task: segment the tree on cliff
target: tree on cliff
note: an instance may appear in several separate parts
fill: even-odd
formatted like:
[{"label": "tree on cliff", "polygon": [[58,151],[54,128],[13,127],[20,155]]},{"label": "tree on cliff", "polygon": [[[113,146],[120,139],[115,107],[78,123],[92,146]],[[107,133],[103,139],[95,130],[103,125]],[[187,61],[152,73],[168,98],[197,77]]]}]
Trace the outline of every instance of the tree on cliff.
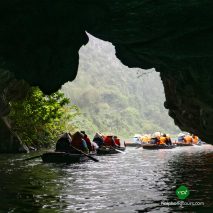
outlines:
[{"label": "tree on cliff", "polygon": [[79,111],[76,105],[66,106],[71,101],[64,97],[63,93],[57,92],[47,96],[43,94],[41,90],[37,87],[32,87],[24,101],[15,101],[11,102],[11,111],[9,117],[12,122],[12,126],[13,130],[19,135],[24,144],[39,147],[45,147],[49,146],[53,142],[55,142],[56,138],[64,131],[74,131],[75,127],[73,124],[71,126],[69,123],[75,116],[79,114]]}]

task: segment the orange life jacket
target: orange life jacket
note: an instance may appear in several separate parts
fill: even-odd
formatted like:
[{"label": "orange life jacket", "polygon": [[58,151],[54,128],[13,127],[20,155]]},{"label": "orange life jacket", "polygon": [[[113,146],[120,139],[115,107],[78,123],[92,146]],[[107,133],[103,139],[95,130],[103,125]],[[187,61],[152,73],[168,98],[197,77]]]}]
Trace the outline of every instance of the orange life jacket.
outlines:
[{"label": "orange life jacket", "polygon": [[188,135],[187,134],[184,138],[184,142],[187,143],[192,143],[193,141],[192,140],[192,136]]},{"label": "orange life jacket", "polygon": [[162,145],[166,143],[167,138],[162,136],[160,138],[159,144]]},{"label": "orange life jacket", "polygon": [[197,144],[199,140],[198,136],[194,136],[193,138],[192,136],[193,143],[196,144]]}]

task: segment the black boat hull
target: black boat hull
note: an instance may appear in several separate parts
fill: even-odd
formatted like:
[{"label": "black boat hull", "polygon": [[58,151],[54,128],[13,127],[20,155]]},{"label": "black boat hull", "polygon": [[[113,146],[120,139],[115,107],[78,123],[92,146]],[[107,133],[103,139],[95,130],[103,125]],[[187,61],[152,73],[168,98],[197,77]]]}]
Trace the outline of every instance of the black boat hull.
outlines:
[{"label": "black boat hull", "polygon": [[172,149],[176,147],[177,146],[172,145],[168,146],[162,145],[148,144],[144,145],[142,145],[143,149],[153,150],[166,149]]},{"label": "black boat hull", "polygon": [[74,154],[62,152],[46,152],[48,153],[44,153],[41,157],[44,163],[69,163],[67,164],[75,163],[79,163],[84,162],[90,159],[87,157],[81,154]]}]

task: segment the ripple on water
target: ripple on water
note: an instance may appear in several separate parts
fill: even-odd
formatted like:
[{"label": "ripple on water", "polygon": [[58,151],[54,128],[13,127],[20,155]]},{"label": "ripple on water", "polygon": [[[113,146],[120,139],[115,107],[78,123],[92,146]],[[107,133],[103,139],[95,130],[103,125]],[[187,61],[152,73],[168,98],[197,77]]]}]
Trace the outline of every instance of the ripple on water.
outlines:
[{"label": "ripple on water", "polygon": [[[160,206],[161,201],[177,201],[175,191],[178,186],[184,184],[190,189],[190,200],[205,201],[206,207],[212,207],[213,195],[212,185],[213,163],[213,151],[212,147],[206,146],[201,147],[188,147],[178,148],[171,150],[148,150],[128,148],[126,154],[120,154],[108,156],[99,156],[100,163],[95,163],[91,161],[82,164],[68,165],[42,164],[40,160],[36,160],[28,163],[24,162],[8,161],[0,159],[0,171],[2,186],[0,189],[0,196],[4,206],[0,204],[0,210],[6,210],[14,208],[20,210],[19,212],[28,206],[33,206],[38,209],[47,209],[60,210],[60,212],[118,212],[122,213],[139,212],[174,212],[178,209]],[[185,212],[189,212],[187,208]]]}]

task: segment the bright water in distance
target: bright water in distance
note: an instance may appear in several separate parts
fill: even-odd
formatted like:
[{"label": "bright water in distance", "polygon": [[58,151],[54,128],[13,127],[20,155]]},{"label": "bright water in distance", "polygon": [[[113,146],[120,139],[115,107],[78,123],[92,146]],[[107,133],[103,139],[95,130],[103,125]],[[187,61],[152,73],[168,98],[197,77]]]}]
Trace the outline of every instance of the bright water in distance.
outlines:
[{"label": "bright water in distance", "polygon": [[[207,145],[202,146],[186,147],[177,148],[170,150],[144,150],[141,148],[137,149],[133,147],[126,149],[126,154],[119,154],[108,156],[104,156],[96,157],[101,161],[97,163],[90,161],[81,164],[69,165],[43,164],[40,159],[24,162],[19,159],[30,156],[24,155],[0,155],[0,213],[8,212],[13,213],[23,213],[28,212],[49,213],[96,212],[111,213],[116,212],[120,213],[145,212],[213,212],[213,146]],[[204,202],[204,205],[193,207],[161,206],[162,201],[174,202],[179,201],[174,191],[181,185],[186,185],[190,191],[189,197],[183,201],[190,202]]]}]

